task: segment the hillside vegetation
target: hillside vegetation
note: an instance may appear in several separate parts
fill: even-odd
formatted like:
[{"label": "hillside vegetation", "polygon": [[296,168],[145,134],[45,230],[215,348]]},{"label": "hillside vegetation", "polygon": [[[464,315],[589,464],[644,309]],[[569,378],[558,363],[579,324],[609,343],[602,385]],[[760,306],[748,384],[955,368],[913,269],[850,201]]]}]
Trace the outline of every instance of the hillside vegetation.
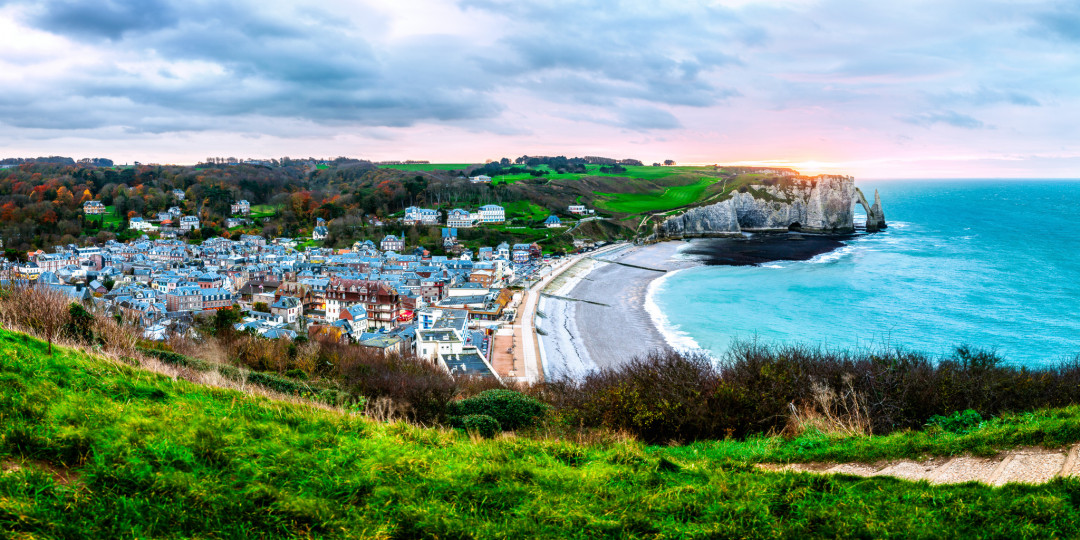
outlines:
[{"label": "hillside vegetation", "polygon": [[18,333],[0,330],[0,536],[34,538],[200,537],[553,538],[639,537],[644,538],[727,537],[1047,537],[1080,535],[1080,481],[1062,478],[1041,486],[1010,485],[998,490],[979,485],[933,486],[882,478],[829,477],[756,471],[753,462],[827,458],[855,450],[883,455],[919,450],[934,454],[1041,442],[1059,444],[1077,440],[1077,407],[1003,417],[962,435],[939,429],[874,438],[805,433],[797,438],[758,437],[671,447],[647,446],[615,436],[594,436],[591,443],[507,435],[485,441],[454,431],[374,422],[356,414],[299,403],[287,403],[173,379],[122,363],[63,348],[50,355],[45,343]]}]

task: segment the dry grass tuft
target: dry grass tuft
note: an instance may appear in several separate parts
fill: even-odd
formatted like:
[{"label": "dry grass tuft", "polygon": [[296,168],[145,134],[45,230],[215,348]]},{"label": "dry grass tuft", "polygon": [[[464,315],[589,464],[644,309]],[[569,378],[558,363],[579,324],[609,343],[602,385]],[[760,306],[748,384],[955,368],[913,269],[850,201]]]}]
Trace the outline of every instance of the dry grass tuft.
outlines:
[{"label": "dry grass tuft", "polygon": [[868,409],[864,398],[854,387],[852,375],[845,375],[839,391],[820,381],[812,381],[811,386],[812,401],[798,406],[793,402],[789,404],[791,415],[785,432],[792,435],[798,435],[812,429],[823,433],[845,435],[870,435],[872,431],[872,423],[867,414]]}]

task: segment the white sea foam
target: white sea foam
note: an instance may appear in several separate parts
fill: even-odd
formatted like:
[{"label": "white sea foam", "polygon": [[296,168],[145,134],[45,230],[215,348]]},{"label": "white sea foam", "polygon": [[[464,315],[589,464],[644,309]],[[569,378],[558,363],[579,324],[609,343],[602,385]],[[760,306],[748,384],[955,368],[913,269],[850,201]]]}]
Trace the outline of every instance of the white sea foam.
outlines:
[{"label": "white sea foam", "polygon": [[663,311],[656,303],[655,296],[665,281],[683,270],[668,271],[664,276],[652,281],[647,288],[645,299],[645,309],[657,329],[669,346],[678,351],[691,352],[706,352],[700,346],[687,332],[680,330],[678,326],[672,324]]},{"label": "white sea foam", "polygon": [[855,251],[855,246],[848,245],[841,248],[825,253],[819,254],[808,260],[805,262],[812,264],[819,264],[835,262],[851,254]]},{"label": "white sea foam", "polygon": [[692,247],[694,241],[682,242],[677,248],[674,254],[671,255],[670,260],[676,260],[697,261],[698,259],[696,256],[684,253]]}]

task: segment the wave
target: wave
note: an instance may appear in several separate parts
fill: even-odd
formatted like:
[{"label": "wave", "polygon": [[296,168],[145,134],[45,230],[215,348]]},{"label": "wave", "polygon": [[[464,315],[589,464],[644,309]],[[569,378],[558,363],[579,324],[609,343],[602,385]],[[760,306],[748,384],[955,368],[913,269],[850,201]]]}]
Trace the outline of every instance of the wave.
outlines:
[{"label": "wave", "polygon": [[684,352],[709,352],[702,348],[690,334],[682,330],[677,326],[672,324],[655,300],[655,295],[664,282],[685,269],[668,272],[663,276],[654,280],[648,285],[645,297],[645,309],[652,320],[654,325],[670,347],[676,350]]},{"label": "wave", "polygon": [[841,248],[825,253],[819,254],[804,262],[810,264],[823,264],[837,261],[851,254],[855,251],[856,247],[852,245],[848,245]]}]

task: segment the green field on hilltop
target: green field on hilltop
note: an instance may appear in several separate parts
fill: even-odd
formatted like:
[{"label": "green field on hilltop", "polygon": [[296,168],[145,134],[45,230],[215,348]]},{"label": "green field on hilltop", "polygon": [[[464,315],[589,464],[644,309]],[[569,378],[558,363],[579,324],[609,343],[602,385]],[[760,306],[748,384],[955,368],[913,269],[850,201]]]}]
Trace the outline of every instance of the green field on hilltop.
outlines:
[{"label": "green field on hilltop", "polygon": [[507,220],[517,218],[529,221],[541,221],[547,218],[551,214],[548,209],[528,201],[516,201],[502,204]]},{"label": "green field on hilltop", "polygon": [[586,165],[586,173],[554,173],[548,165],[539,165],[532,169],[549,171],[549,173],[538,177],[525,173],[498,176],[493,178],[493,183],[509,183],[536,178],[548,180],[571,180],[584,178],[590,176],[615,177],[622,177],[651,180],[665,178],[679,174],[696,173],[707,171],[712,171],[712,167],[705,168],[701,167],[663,167],[641,166],[624,166],[626,172],[610,173],[600,172],[601,165]]},{"label": "green field on hilltop", "polygon": [[102,219],[103,224],[107,226],[114,226],[118,224],[122,224],[124,222],[124,218],[119,215],[116,211],[115,206],[109,205],[111,206],[106,206],[106,213],[95,217],[95,219]]},{"label": "green field on hilltop", "polygon": [[809,433],[796,438],[764,437],[673,446],[648,446],[603,435],[588,444],[522,435],[483,440],[450,430],[374,422],[358,415],[198,385],[60,347],[50,357],[43,342],[0,329],[0,538],[236,538],[240,537],[327,538],[694,538],[857,537],[866,538],[1075,537],[1080,534],[1080,480],[1062,477],[1040,486],[931,485],[894,479],[765,472],[754,468],[754,462],[927,454],[947,455],[1029,444],[1059,445],[1080,440],[1080,410],[1076,407],[1004,417],[965,435],[936,432],[905,433],[881,437],[848,437]]},{"label": "green field on hilltop", "polygon": [[250,215],[246,217],[254,219],[258,219],[275,216],[279,208],[278,206],[266,204],[260,205],[252,205]]},{"label": "green field on hilltop", "polygon": [[408,164],[386,165],[379,165],[378,168],[389,169],[393,169],[405,171],[424,171],[447,170],[464,170],[477,164],[449,164],[425,163],[423,164]]},{"label": "green field on hilltop", "polygon": [[600,197],[595,204],[600,208],[614,212],[634,214],[665,211],[685,206],[696,202],[702,195],[708,187],[716,183],[718,179],[705,177],[689,185],[669,187],[660,192],[640,193],[608,193],[594,192]]}]

